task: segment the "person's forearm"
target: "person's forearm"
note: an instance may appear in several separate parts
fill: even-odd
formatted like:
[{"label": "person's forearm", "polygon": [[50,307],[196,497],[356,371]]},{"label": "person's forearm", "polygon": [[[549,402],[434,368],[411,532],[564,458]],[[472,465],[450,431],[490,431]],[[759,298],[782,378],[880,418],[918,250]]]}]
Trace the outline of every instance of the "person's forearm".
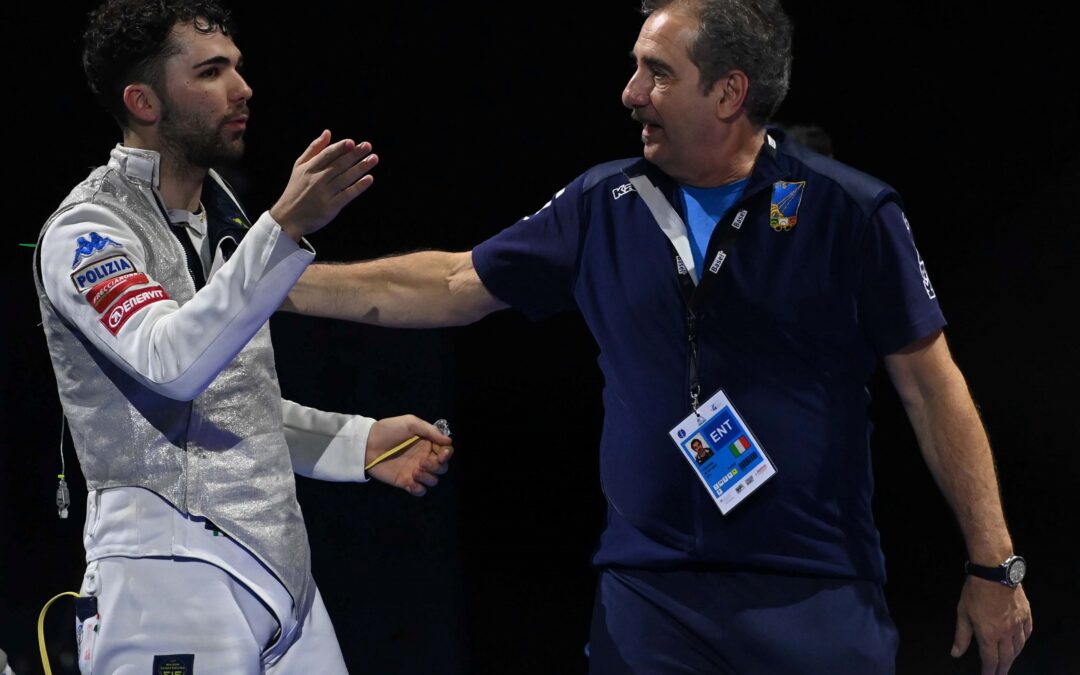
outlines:
[{"label": "person's forearm", "polygon": [[912,379],[907,386],[898,388],[930,471],[958,520],[972,561],[984,565],[997,565],[1013,554],[1012,543],[1003,514],[994,462],[988,440],[962,374],[953,362],[941,337],[941,343],[932,348],[936,352],[928,357],[937,364],[929,374]]},{"label": "person's forearm", "polygon": [[420,328],[468,324],[505,305],[488,293],[473,270],[470,252],[456,253],[429,251],[359,263],[343,264],[318,264],[310,266],[291,292],[282,309],[307,315],[343,319],[384,326]]},{"label": "person's forearm", "polygon": [[959,383],[955,383],[934,394],[924,410],[917,415],[926,418],[926,422],[917,426],[923,429],[917,432],[925,459],[936,481],[957,517],[966,542],[971,560],[986,565],[997,565],[1013,554],[1012,543],[1004,518],[995,468],[988,440],[962,378]]}]

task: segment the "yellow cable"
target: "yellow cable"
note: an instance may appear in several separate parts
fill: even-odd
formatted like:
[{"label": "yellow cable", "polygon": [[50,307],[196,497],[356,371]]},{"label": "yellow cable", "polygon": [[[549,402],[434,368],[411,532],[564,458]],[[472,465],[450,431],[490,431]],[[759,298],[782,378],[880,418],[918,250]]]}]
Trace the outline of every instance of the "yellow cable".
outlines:
[{"label": "yellow cable", "polygon": [[373,467],[406,449],[421,439],[418,435],[414,435],[403,442],[387,451],[368,464],[364,467],[365,471],[369,471]]},{"label": "yellow cable", "polygon": [[45,675],[52,675],[52,673],[46,650],[44,634],[44,619],[47,611],[54,602],[65,596],[72,596],[78,598],[79,594],[75,592],[63,592],[50,599],[43,607],[39,615],[37,625],[37,629],[39,649],[44,669]]}]

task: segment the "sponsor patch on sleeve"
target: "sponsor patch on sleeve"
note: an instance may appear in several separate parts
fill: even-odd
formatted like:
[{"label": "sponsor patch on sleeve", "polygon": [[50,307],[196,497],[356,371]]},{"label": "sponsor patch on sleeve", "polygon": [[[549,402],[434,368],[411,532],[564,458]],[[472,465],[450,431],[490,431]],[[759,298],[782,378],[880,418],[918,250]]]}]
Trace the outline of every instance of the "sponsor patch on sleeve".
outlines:
[{"label": "sponsor patch on sleeve", "polygon": [[91,262],[72,272],[70,276],[77,291],[83,293],[103,281],[123,275],[138,271],[134,265],[126,255],[120,254]]},{"label": "sponsor patch on sleeve", "polygon": [[132,272],[115,277],[109,278],[94,285],[86,296],[87,300],[99,314],[104,312],[121,293],[132,286],[149,283],[149,279],[145,274]]},{"label": "sponsor patch on sleeve", "polygon": [[123,248],[123,245],[114,241],[108,237],[102,237],[98,232],[92,232],[86,237],[78,237],[75,248],[75,254],[72,266],[74,268],[85,258],[90,257],[104,250],[108,247]]},{"label": "sponsor patch on sleeve", "polygon": [[115,337],[129,319],[143,309],[154,303],[170,299],[167,293],[160,285],[147,288],[131,290],[119,297],[100,320],[102,325]]}]

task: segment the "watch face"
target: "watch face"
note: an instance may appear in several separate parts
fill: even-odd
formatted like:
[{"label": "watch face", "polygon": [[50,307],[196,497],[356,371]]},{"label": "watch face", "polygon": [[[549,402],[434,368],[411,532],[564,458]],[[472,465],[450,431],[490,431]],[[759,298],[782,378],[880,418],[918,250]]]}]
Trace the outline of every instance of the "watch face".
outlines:
[{"label": "watch face", "polygon": [[1018,558],[1011,563],[1007,569],[1008,580],[1011,585],[1019,584],[1025,576],[1026,572],[1026,563],[1022,558]]}]

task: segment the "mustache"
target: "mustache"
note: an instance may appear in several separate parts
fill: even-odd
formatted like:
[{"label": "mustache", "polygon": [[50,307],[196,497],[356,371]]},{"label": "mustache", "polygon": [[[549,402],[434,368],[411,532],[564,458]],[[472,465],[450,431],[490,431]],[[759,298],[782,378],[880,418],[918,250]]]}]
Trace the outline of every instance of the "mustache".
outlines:
[{"label": "mustache", "polygon": [[230,111],[223,119],[226,123],[241,117],[250,117],[250,110],[247,105],[245,105],[233,111]]}]

